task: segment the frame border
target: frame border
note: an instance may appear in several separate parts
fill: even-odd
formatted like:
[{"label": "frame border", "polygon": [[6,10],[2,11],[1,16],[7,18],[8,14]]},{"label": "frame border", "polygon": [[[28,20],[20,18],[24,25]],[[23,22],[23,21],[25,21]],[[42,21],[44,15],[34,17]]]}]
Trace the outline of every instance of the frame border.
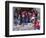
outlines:
[{"label": "frame border", "polygon": [[[45,3],[41,3],[33,2],[25,2],[13,1],[5,1],[5,37],[14,37],[18,36],[16,37],[21,36],[27,36],[38,35],[45,35]],[[43,26],[44,24],[43,29],[43,33],[31,34],[27,34],[15,35],[9,35],[9,3],[18,3],[29,4],[34,4],[43,5]]]}]

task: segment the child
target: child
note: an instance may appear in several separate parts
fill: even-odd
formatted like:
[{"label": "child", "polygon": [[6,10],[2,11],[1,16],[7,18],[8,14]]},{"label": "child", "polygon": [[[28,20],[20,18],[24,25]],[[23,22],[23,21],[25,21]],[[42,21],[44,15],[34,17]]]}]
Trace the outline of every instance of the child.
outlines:
[{"label": "child", "polygon": [[36,20],[34,24],[35,29],[40,29],[40,21],[38,20]]}]

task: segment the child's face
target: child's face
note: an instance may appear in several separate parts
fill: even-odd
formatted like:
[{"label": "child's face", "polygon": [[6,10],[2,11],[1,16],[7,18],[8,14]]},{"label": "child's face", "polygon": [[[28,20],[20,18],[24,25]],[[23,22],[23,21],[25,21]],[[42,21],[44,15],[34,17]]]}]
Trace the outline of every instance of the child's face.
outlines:
[{"label": "child's face", "polygon": [[32,15],[30,14],[32,13],[28,12],[29,15]]}]

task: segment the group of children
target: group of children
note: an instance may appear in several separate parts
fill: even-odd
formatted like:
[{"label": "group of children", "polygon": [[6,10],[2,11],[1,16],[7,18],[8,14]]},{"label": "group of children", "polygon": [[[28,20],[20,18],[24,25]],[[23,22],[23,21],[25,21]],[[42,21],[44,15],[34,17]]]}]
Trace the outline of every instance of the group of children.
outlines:
[{"label": "group of children", "polygon": [[17,26],[17,23],[19,25],[23,24],[24,25],[28,25],[28,23],[30,23],[34,24],[34,29],[37,29],[35,28],[40,29],[40,25],[37,17],[38,17],[38,12],[32,8],[26,8],[28,9],[24,8],[20,8],[22,9],[20,10],[16,13],[15,11],[14,18],[14,22]]}]

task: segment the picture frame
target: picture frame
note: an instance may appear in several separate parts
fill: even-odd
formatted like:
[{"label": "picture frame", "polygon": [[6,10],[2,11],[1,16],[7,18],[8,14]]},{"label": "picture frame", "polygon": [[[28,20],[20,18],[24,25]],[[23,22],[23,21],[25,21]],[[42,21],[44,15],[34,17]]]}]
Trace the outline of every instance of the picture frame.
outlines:
[{"label": "picture frame", "polygon": [[[32,36],[32,35],[44,35],[45,34],[45,3],[36,3],[36,2],[19,2],[19,1],[5,1],[5,35],[6,37],[16,37],[17,36],[18,37],[18,36]],[[23,19],[22,16],[23,14],[25,15],[26,14],[28,13],[29,15],[26,16],[26,17],[30,15],[30,13],[29,12],[31,12],[31,15],[33,15],[34,14],[35,17],[34,18],[36,18],[37,20],[39,20],[39,18],[36,18],[37,17],[37,15],[39,15],[40,18],[40,24],[41,24],[40,26],[37,27],[37,24],[35,24],[35,26],[32,27],[30,27],[30,25],[24,25],[22,26],[23,23],[25,23],[24,21],[25,21],[25,19],[27,20],[28,18],[25,18],[24,20],[22,20]],[[17,14],[19,15],[20,14],[21,17],[20,17],[21,23],[19,21],[17,22],[18,21],[14,22],[15,21],[15,19],[18,20],[18,19],[16,19],[16,16]],[[36,23],[36,19],[35,22],[32,21],[30,23],[32,23],[32,24]],[[33,11],[31,11],[33,9],[35,12],[33,13]],[[28,22],[26,21],[26,24],[28,23],[29,24],[29,21]],[[38,14],[36,15],[35,14],[38,12]],[[28,28],[28,26],[30,27],[30,29]],[[18,22],[21,24],[18,24]],[[32,31],[31,28],[33,29]],[[16,14],[16,12],[18,13]],[[23,12],[25,12],[25,14]],[[16,24],[18,24],[17,26]],[[24,28],[26,28],[26,30]],[[26,12],[25,12],[26,9]],[[39,11],[36,10],[39,10]],[[19,19],[19,16],[18,16]],[[14,11],[14,10],[16,10]],[[22,12],[20,13],[20,12]],[[22,13],[22,15],[21,14]],[[19,25],[21,25],[19,26]],[[23,27],[23,26],[25,26]],[[16,27],[18,27],[16,28]],[[28,11],[28,12],[27,11]],[[26,13],[27,12],[27,13]],[[35,13],[36,12],[36,13]],[[24,16],[23,16],[24,17]],[[14,22],[14,23],[13,22]],[[14,23],[15,23],[15,24]],[[15,26],[14,25],[15,25]],[[35,26],[36,26],[36,27]],[[20,28],[19,27],[20,27]],[[22,28],[21,27],[22,27]],[[35,27],[35,28],[34,27]],[[23,28],[23,29],[22,28]],[[28,30],[27,30],[28,29]]]}]

